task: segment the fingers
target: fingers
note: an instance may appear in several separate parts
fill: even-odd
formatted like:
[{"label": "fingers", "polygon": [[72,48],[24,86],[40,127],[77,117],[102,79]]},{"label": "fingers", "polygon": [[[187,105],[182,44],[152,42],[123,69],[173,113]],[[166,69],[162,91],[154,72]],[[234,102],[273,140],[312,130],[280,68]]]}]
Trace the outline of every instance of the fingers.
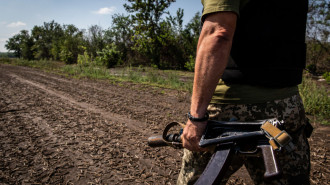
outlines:
[{"label": "fingers", "polygon": [[199,146],[199,140],[197,139],[185,136],[183,138],[183,147],[191,151],[199,151],[202,149]]},{"label": "fingers", "polygon": [[189,150],[194,151],[206,151],[206,149],[199,146],[199,143],[203,133],[206,127],[206,123],[208,122],[194,122],[194,123],[189,120],[188,121],[183,131],[182,137],[183,147]]}]

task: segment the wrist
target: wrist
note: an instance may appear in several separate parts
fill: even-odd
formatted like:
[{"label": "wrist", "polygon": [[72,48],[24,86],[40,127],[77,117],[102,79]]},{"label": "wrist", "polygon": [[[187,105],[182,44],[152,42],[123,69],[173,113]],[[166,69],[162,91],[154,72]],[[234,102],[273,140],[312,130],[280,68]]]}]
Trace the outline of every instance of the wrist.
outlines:
[{"label": "wrist", "polygon": [[205,114],[202,116],[196,117],[191,114],[191,112],[189,112],[188,115],[188,119],[193,122],[204,122],[208,120],[209,119],[209,115],[206,111]]}]

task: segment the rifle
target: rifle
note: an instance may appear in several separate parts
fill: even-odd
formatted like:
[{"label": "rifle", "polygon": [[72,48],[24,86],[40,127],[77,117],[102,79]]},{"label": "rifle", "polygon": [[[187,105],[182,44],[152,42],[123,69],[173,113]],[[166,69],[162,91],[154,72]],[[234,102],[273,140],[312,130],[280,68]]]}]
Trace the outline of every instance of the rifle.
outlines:
[{"label": "rifle", "polygon": [[[282,124],[278,120],[274,119],[262,120],[254,122],[235,122],[213,121],[208,121],[206,129],[199,143],[200,147],[209,147],[214,149],[214,153],[209,161],[207,166],[202,174],[195,184],[200,185],[219,184],[224,176],[229,166],[234,155],[241,155],[249,157],[263,157],[265,168],[264,178],[267,180],[272,180],[281,176],[281,170],[276,157],[276,151],[282,150],[283,146],[286,150],[291,151],[294,149],[290,136],[287,132],[279,130],[275,125]],[[162,135],[149,137],[148,140],[148,145],[152,147],[167,146],[171,146],[177,148],[182,148],[181,136],[182,130],[178,133],[168,134],[168,132],[173,126],[178,125],[184,128],[183,124],[172,122],[166,126]]]}]

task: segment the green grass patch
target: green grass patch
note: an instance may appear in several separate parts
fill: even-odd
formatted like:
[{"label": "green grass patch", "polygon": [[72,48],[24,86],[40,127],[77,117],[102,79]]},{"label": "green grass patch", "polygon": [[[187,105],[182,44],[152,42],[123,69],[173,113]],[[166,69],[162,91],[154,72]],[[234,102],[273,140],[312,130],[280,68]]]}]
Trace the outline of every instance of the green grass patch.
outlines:
[{"label": "green grass patch", "polygon": [[0,63],[5,64],[15,65],[20,66],[24,66],[28,67],[37,68],[48,71],[56,71],[61,68],[64,64],[63,62],[52,61],[46,60],[34,60],[30,61],[21,59],[13,58],[0,58]]},{"label": "green grass patch", "polygon": [[32,61],[17,59],[1,58],[0,63],[7,64],[37,68],[55,73],[59,73],[63,75],[71,76],[75,78],[81,78],[102,79],[114,81],[126,81],[135,83],[139,83],[156,87],[175,89],[192,92],[193,73],[189,72],[169,70],[159,70],[154,68],[148,67],[133,67],[117,68],[109,70],[105,67],[96,65],[92,63],[88,64],[80,65],[64,65],[64,63],[44,60],[36,61],[38,60]]},{"label": "green grass patch", "polygon": [[191,92],[192,88],[193,77],[190,78],[183,75],[182,76],[183,72],[179,71],[169,70],[163,71],[165,70],[160,70],[152,68],[143,68],[139,67],[139,68],[128,67],[123,69],[122,70],[120,74],[120,78],[126,80],[138,83],[146,84],[159,87],[163,87],[168,88],[182,90]]},{"label": "green grass patch", "polygon": [[193,75],[185,73],[181,71],[161,70],[145,67],[129,67],[112,69],[110,70],[106,68],[101,66],[89,65],[64,65],[60,71],[68,75],[78,78],[83,78],[85,77],[93,79],[106,79],[114,81],[125,82],[125,81],[130,82],[143,84],[152,86],[165,88],[182,90],[191,92],[192,88]]},{"label": "green grass patch", "polygon": [[79,65],[65,65],[59,70],[62,72],[71,76],[78,78],[85,78],[83,77],[94,79],[112,79],[112,77],[107,69],[102,67],[83,66]]},{"label": "green grass patch", "polygon": [[326,72],[322,75],[323,77],[329,85],[330,83],[330,72]]},{"label": "green grass patch", "polygon": [[330,123],[330,101],[329,94],[326,88],[320,85],[318,85],[311,79],[307,77],[305,77],[302,84],[298,86],[303,100],[306,113],[315,117],[317,121],[322,122],[320,123],[325,124],[329,125]]}]

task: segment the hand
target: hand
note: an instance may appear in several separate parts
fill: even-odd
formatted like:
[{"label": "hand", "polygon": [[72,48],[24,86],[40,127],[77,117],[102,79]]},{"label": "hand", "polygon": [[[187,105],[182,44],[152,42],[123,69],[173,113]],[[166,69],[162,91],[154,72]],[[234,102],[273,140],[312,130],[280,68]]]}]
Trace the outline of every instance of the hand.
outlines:
[{"label": "hand", "polygon": [[204,133],[207,123],[207,121],[203,122],[193,122],[189,120],[188,120],[185,127],[183,131],[182,138],[183,147],[189,150],[194,151],[208,151],[204,148],[199,147],[199,143],[203,133]]}]

